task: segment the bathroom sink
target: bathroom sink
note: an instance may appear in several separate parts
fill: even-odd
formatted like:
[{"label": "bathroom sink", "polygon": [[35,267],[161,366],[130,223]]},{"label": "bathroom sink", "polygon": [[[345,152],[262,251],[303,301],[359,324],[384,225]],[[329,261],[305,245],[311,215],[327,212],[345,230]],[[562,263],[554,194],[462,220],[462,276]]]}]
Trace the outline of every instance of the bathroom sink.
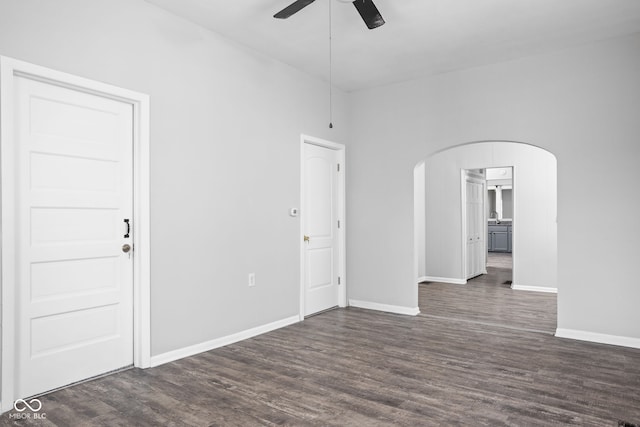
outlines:
[{"label": "bathroom sink", "polygon": [[492,219],[488,220],[488,225],[512,225],[512,220],[508,220],[500,221],[499,223],[494,220],[490,220]]}]

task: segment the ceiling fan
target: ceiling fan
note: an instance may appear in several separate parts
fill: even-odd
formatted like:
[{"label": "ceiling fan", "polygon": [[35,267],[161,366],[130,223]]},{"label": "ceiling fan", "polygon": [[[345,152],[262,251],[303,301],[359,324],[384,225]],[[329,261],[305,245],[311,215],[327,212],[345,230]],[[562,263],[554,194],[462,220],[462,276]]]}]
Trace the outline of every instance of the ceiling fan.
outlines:
[{"label": "ceiling fan", "polygon": [[[353,3],[363,20],[369,29],[374,29],[384,24],[385,22],[372,0],[338,0],[344,3]],[[282,19],[286,19],[298,12],[315,1],[316,0],[297,0],[279,12],[274,15],[274,18]]]}]

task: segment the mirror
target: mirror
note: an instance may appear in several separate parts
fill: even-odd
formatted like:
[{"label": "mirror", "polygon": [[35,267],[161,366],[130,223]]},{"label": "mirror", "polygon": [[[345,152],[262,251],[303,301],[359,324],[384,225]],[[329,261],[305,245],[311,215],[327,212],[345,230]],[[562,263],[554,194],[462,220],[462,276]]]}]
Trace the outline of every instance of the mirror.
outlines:
[{"label": "mirror", "polygon": [[500,168],[486,168],[487,195],[487,220],[492,221],[498,220],[501,221],[508,221],[512,220],[513,214],[513,174],[512,167],[504,167]]}]

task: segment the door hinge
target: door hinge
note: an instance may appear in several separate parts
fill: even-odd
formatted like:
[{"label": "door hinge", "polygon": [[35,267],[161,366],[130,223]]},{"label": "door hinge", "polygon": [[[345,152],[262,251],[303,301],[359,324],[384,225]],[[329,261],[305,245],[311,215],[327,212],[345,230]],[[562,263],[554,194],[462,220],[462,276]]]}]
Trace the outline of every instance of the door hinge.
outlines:
[{"label": "door hinge", "polygon": [[340,165],[338,162],[337,167],[337,171],[340,172]]},{"label": "door hinge", "polygon": [[341,283],[341,278],[342,277],[338,276],[338,285],[342,284]]},{"label": "door hinge", "polygon": [[338,219],[337,224],[338,230],[341,226],[340,219],[339,221]]}]

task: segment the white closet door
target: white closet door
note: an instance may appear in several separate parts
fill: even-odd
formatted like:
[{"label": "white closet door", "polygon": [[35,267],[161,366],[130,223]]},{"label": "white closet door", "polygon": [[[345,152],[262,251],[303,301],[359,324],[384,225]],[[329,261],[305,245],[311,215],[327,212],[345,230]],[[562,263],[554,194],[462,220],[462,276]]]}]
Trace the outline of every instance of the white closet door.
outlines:
[{"label": "white closet door", "polygon": [[304,144],[305,156],[305,183],[303,207],[306,240],[304,257],[305,279],[305,307],[304,314],[308,315],[337,306],[339,301],[338,270],[338,199],[337,189],[338,181],[337,177],[338,151],[309,144]]}]

